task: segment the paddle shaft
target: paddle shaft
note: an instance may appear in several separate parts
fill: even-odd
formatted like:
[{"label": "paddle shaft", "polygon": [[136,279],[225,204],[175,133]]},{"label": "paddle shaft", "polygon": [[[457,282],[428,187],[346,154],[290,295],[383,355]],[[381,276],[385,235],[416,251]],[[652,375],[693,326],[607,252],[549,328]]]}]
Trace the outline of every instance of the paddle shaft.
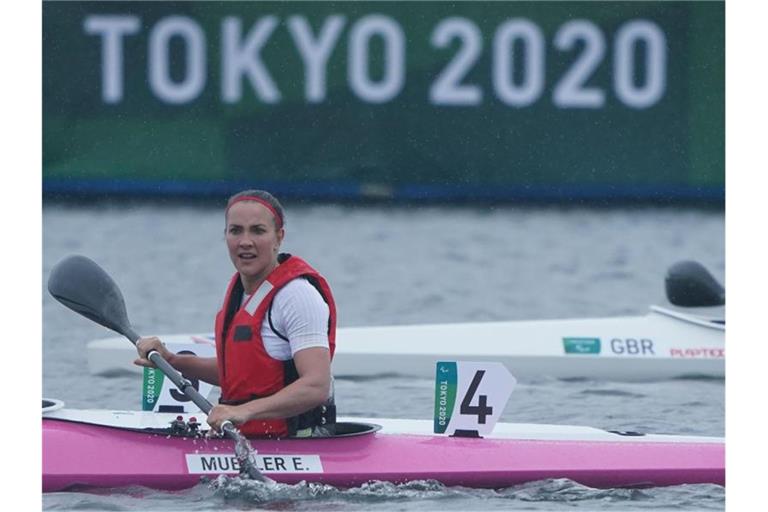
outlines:
[{"label": "paddle shaft", "polygon": [[[175,369],[157,350],[152,350],[147,354],[147,358],[165,375],[170,379],[177,388],[189,398],[207,415],[213,407],[213,406],[205,397],[201,395],[188,379],[184,378],[182,374]],[[243,439],[236,429],[233,423],[229,420],[225,420],[221,426],[222,432],[239,446]],[[245,469],[250,478],[261,481],[270,481],[255,467],[255,461],[249,460]],[[128,324],[121,329],[123,334],[135,345],[140,337]],[[246,463],[244,460],[240,463]]]},{"label": "paddle shaft", "polygon": [[158,351],[151,350],[146,358],[153,362],[157,368],[170,379],[177,388],[191,399],[204,413],[208,414],[213,407],[211,403],[197,391],[190,381],[185,378],[166,361]]},{"label": "paddle shaft", "polygon": [[[152,350],[146,357],[153,362],[158,369],[170,379],[177,388],[189,398],[207,415],[213,407],[213,406],[205,397],[201,395],[188,379],[184,378],[172,365],[165,360],[159,352]],[[225,420],[220,428],[228,437],[235,441],[238,441],[238,437],[235,431],[234,424],[229,420]],[[129,337],[134,344],[136,342]]]},{"label": "paddle shaft", "polygon": [[[205,397],[201,395],[188,379],[184,378],[182,374],[163,358],[161,354],[155,350],[151,350],[146,357],[165,375],[171,380],[176,387],[196,404],[205,414],[209,413],[213,406]],[[141,336],[128,325],[123,325],[121,330],[123,335],[127,337],[135,346]],[[230,438],[234,433],[234,426],[231,421],[227,420],[222,425],[222,429]]]},{"label": "paddle shaft", "polygon": [[[151,350],[147,355],[148,359],[154,363],[157,368],[171,380],[176,387],[196,404],[205,414],[209,414],[213,406],[210,402],[197,391],[190,381],[185,378],[156,350]],[[222,432],[229,438],[236,443],[236,451],[240,463],[244,465],[244,469],[251,479],[267,482],[271,481],[260,472],[256,466],[256,461],[245,457],[251,454],[250,448],[246,454],[241,454],[244,439],[235,428],[234,424],[229,420],[225,420],[221,426]],[[139,337],[129,326],[124,334],[135,344]]]},{"label": "paddle shaft", "polygon": [[[186,379],[169,363],[164,359],[160,353],[155,350],[151,350],[146,357],[165,375],[171,380],[176,387],[196,404],[205,414],[209,413],[213,406],[206,398],[201,395],[188,379]],[[125,325],[121,329],[123,335],[127,337],[135,346],[141,336],[129,326]]]},{"label": "paddle shaft", "polygon": [[[213,406],[205,397],[201,395],[188,379],[179,372],[156,350],[150,350],[147,357],[160,371],[170,379],[177,388],[189,398],[207,415]],[[236,453],[243,468],[251,479],[266,482],[272,482],[260,472],[256,466],[256,461],[248,458],[252,453],[249,446],[246,453],[242,453],[245,441],[235,428],[234,424],[229,420],[225,420],[221,426],[221,431],[229,438],[236,443]],[[123,327],[123,333],[135,346],[140,336],[128,325]]]}]

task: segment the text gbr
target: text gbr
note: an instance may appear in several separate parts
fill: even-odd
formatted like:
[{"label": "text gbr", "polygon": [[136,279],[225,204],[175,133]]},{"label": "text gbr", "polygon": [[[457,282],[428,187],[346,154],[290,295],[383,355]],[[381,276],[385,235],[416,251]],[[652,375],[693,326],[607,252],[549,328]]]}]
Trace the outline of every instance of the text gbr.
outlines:
[{"label": "text gbr", "polygon": [[628,338],[624,339],[620,338],[613,338],[610,342],[611,349],[614,354],[625,355],[656,355],[654,351],[653,341],[649,339],[640,339]]}]

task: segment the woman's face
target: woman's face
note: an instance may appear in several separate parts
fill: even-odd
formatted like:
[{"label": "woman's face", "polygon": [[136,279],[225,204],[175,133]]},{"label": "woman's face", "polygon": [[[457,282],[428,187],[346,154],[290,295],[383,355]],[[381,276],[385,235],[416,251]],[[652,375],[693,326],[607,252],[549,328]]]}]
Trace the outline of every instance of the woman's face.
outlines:
[{"label": "woman's face", "polygon": [[284,236],[284,229],[276,230],[275,221],[272,214],[266,207],[259,203],[251,201],[241,201],[232,205],[227,212],[226,239],[228,250],[231,260],[241,277],[248,293],[254,292],[249,287],[258,283],[276,266],[278,250]]}]

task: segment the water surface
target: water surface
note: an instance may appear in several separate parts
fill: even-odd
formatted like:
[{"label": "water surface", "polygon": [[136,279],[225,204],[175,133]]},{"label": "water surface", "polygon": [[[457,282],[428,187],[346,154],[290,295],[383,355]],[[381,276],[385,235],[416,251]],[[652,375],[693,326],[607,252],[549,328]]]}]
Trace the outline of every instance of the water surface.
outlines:
[{"label": "water surface", "polygon": [[[600,209],[564,208],[313,206],[287,204],[287,235],[282,250],[305,257],[329,279],[337,301],[340,326],[351,326],[631,315],[643,315],[651,303],[665,304],[662,280],[667,267],[683,258],[700,260],[722,283],[725,265],[723,211],[662,208]],[[224,245],[222,211],[214,207],[138,203],[84,206],[48,204],[43,209],[43,282],[56,262],[72,252],[87,255],[104,267],[121,287],[134,328],[143,334],[213,331],[213,319],[233,270]],[[644,489],[591,489],[569,480],[553,479],[497,490],[447,488],[436,482],[414,482],[398,486],[380,482],[349,490],[311,484],[271,488],[230,480],[172,493],[141,488],[47,494],[42,498],[45,510],[407,510],[723,510],[726,490],[715,485],[689,485]],[[587,425],[601,428],[679,434],[724,436],[724,380],[713,379],[623,383],[590,378],[565,381],[544,377],[519,382],[501,421]],[[86,342],[113,334],[61,306],[43,292],[43,394],[64,400],[69,407],[140,409],[140,377],[96,377],[88,375],[83,359]],[[432,419],[433,381],[399,376],[394,376],[381,379],[336,381],[336,391],[341,415]]]}]

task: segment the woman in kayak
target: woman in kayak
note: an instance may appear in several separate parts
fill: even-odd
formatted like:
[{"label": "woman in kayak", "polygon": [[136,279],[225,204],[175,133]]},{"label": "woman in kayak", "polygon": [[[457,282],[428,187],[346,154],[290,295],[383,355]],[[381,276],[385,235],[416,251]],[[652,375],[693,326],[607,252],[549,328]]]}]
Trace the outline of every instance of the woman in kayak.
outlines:
[{"label": "woman in kayak", "polygon": [[227,249],[237,271],[230,281],[222,307],[216,317],[215,328],[217,356],[212,358],[173,354],[155,337],[142,338],[136,343],[139,357],[134,364],[154,368],[146,355],[154,349],[187,378],[196,378],[221,387],[221,402],[210,411],[207,422],[218,431],[225,420],[231,420],[245,435],[254,437],[315,436],[332,435],[335,421],[330,365],[335,346],[336,310],[331,290],[325,279],[302,259],[278,251],[285,235],[283,207],[270,193],[258,190],[247,190],[230,197],[225,213]]}]

